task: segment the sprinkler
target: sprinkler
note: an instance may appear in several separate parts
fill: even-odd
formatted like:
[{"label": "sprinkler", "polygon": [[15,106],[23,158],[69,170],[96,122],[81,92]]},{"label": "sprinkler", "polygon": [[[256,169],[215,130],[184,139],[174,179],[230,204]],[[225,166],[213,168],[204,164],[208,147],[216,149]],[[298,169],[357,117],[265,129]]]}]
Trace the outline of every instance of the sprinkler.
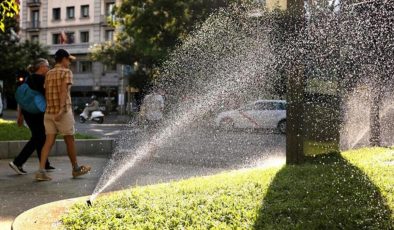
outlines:
[{"label": "sprinkler", "polygon": [[87,205],[87,206],[91,207],[92,205],[92,203],[90,199],[86,201]]}]

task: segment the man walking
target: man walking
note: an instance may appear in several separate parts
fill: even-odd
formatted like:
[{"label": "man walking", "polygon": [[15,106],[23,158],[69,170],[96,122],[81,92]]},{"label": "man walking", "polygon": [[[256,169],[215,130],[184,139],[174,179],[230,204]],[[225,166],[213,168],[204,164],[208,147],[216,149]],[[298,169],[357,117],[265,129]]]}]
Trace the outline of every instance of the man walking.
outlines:
[{"label": "man walking", "polygon": [[153,92],[145,96],[145,98],[143,99],[141,115],[150,126],[154,126],[158,124],[163,118],[164,103],[164,99],[162,95],[160,94],[158,90],[153,90]]},{"label": "man walking", "polygon": [[42,150],[39,170],[36,175],[36,181],[47,181],[52,179],[46,174],[45,167],[45,163],[48,157],[48,155],[56,139],[57,134],[63,135],[67,147],[67,151],[72,167],[72,176],[75,177],[83,175],[87,173],[91,170],[91,166],[78,165],[77,161],[74,137],[75,130],[74,125],[75,122],[72,110],[70,91],[71,86],[73,83],[73,76],[69,66],[75,57],[70,55],[65,49],[59,49],[55,54],[55,59],[56,63],[55,67],[48,72],[45,79],[45,91],[47,103],[47,106],[44,118],[44,122],[46,134],[46,140]]}]

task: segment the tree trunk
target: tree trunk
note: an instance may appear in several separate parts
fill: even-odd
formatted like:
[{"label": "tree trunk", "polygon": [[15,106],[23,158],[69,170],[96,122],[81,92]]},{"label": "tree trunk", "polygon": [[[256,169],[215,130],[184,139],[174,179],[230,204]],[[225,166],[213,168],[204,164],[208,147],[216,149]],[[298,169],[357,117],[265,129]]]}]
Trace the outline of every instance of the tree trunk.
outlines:
[{"label": "tree trunk", "polygon": [[380,107],[382,98],[382,94],[381,87],[374,87],[372,94],[373,96],[371,108],[370,113],[370,145],[373,146],[381,146],[381,137],[380,112]]},{"label": "tree trunk", "polygon": [[[305,79],[304,74],[303,61],[293,57],[292,69],[288,76],[287,89],[287,100],[288,104],[287,109],[286,142],[286,164],[299,164],[303,162],[304,158],[304,150],[303,119],[304,112],[303,103]],[[304,0],[287,0],[287,7],[290,18],[289,22],[288,33],[292,33],[296,36],[300,33],[302,28],[304,25]]]}]

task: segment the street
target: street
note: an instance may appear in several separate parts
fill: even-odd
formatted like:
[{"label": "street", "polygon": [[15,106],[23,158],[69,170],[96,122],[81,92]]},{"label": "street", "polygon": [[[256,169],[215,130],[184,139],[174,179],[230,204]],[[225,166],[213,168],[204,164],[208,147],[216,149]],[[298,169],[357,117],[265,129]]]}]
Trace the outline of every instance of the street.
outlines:
[{"label": "street", "polygon": [[[284,161],[285,151],[285,136],[267,131],[249,132],[235,130],[233,131],[227,131],[212,129],[187,129],[176,135],[170,137],[162,145],[157,145],[148,135],[145,130],[139,130],[133,129],[128,130],[124,130],[121,136],[117,141],[117,147],[114,152],[113,160],[109,174],[116,174],[119,169],[131,162],[136,153],[139,148],[145,149],[145,147],[154,145],[153,151],[143,156],[137,161],[136,166],[125,171],[115,184],[110,186],[108,190],[115,190],[139,183],[154,183],[158,181],[167,181],[167,173],[176,175],[178,176],[172,179],[194,176],[205,175],[213,170],[215,172],[227,170],[255,167],[261,166],[271,161]],[[137,169],[142,164],[147,166],[149,173],[141,178]],[[189,172],[181,169],[187,167],[196,169]],[[179,172],[167,172],[166,167]],[[149,176],[154,178],[146,181]]]},{"label": "street", "polygon": [[86,123],[80,124],[77,119],[76,121],[75,128],[77,133],[86,134],[88,134],[94,136],[98,138],[117,138],[127,126],[128,125],[122,124],[104,124]]}]

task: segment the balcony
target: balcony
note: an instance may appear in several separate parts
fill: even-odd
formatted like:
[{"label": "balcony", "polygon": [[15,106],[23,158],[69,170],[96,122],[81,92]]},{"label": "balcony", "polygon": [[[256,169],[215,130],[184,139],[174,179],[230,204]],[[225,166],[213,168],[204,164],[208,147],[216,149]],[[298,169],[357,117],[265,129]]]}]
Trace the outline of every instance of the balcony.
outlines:
[{"label": "balcony", "polygon": [[29,21],[31,22],[27,22],[26,29],[27,31],[31,32],[35,32],[39,31],[40,27],[40,21]]},{"label": "balcony", "polygon": [[115,16],[113,15],[101,15],[100,18],[100,24],[103,26],[108,27],[112,27],[110,23],[108,23],[115,20]]},{"label": "balcony", "polygon": [[27,3],[28,6],[31,7],[40,7],[41,3],[41,1],[39,0],[28,0]]},{"label": "balcony", "polygon": [[74,43],[72,44],[54,44],[49,46],[49,52],[50,54],[54,54],[58,49],[66,49],[69,53],[74,54],[86,54],[90,53],[90,47],[94,44],[92,43]]}]

